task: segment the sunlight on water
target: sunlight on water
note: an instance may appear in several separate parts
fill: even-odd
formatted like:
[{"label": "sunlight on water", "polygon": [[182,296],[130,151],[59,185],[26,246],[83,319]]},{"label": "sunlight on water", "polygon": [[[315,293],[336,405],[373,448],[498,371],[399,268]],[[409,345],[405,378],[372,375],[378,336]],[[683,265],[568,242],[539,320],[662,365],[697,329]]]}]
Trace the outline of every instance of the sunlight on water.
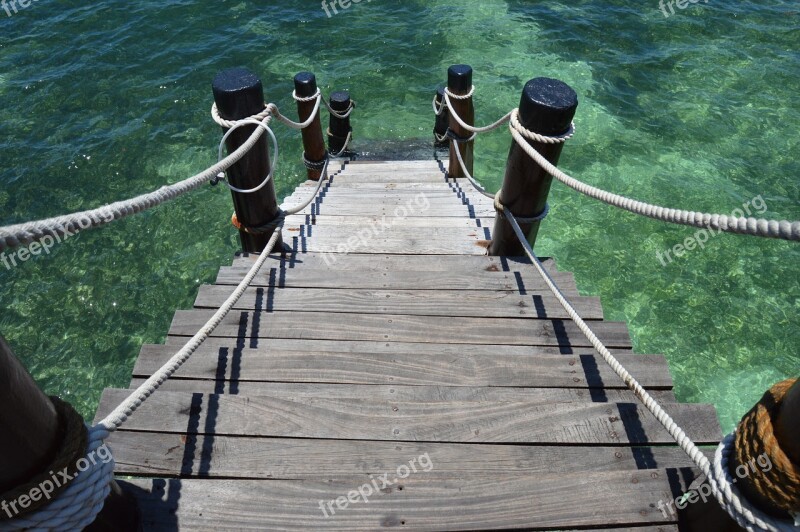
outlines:
[{"label": "sunlight on water", "polygon": [[[799,109],[800,39],[796,6],[790,1],[719,3],[693,7],[665,18],[656,5],[609,0],[533,3],[521,0],[372,2],[359,4],[328,19],[316,0],[269,7],[251,1],[214,3],[114,1],[84,5],[76,2],[40,3],[0,23],[0,151],[0,223],[5,224],[96,206],[184,179],[215,161],[219,130],[209,119],[211,78],[221,69],[245,64],[263,76],[266,95],[293,116],[292,77],[301,70],[314,70],[323,91],[349,89],[359,106],[353,120],[361,147],[386,146],[387,141],[429,139],[432,126],[430,99],[451,63],[469,63],[475,68],[477,123],[489,123],[517,104],[523,83],[535,76],[558,77],[579,93],[578,133],[565,149],[561,166],[590,183],[646,201],[728,214],[760,197],[770,218],[800,219]],[[602,296],[608,319],[628,322],[638,352],[667,354],[680,400],[715,403],[726,431],[773,383],[798,373],[798,246],[731,235],[712,236],[702,248],[662,264],[664,253],[696,233],[622,213],[554,184],[551,215],[541,233],[539,252],[556,257],[562,269],[574,271],[582,292]],[[10,270],[0,266],[0,329],[49,393],[64,395],[91,418],[103,387],[126,387],[141,343],[163,341],[175,309],[191,307],[199,284],[212,282],[220,265],[228,263],[239,242],[230,226],[231,196],[221,187],[207,187],[171,204],[98,231],[74,236],[63,244]],[[503,129],[476,141],[476,173],[491,191],[499,189],[510,138]],[[296,133],[277,128],[282,154],[276,186],[282,198],[304,179]]]}]

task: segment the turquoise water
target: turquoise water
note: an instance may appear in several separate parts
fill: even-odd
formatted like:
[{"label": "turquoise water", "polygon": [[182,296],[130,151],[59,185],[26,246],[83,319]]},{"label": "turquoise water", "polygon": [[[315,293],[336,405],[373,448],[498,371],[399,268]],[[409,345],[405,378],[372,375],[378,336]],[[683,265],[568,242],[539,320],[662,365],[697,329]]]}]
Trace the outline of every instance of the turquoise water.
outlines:
[{"label": "turquoise water", "polygon": [[[0,225],[88,208],[150,190],[190,175],[212,163],[220,131],[209,119],[211,78],[222,68],[245,65],[263,76],[267,98],[291,110],[291,79],[299,70],[314,70],[324,91],[349,89],[360,105],[354,119],[359,146],[366,150],[385,140],[428,139],[432,125],[429,99],[450,64],[465,62],[475,67],[477,122],[489,123],[515,105],[524,82],[537,75],[561,78],[579,92],[578,135],[565,149],[561,166],[593,184],[647,201],[728,214],[746,203],[767,208],[766,217],[800,219],[800,81],[800,10],[795,1],[709,1],[665,17],[655,1],[448,1],[363,2],[328,18],[318,1],[280,2],[106,1],[84,4],[73,1],[40,0],[10,17],[0,12]],[[638,352],[667,354],[681,400],[716,404],[725,431],[775,382],[799,374],[798,245],[730,235],[713,236],[706,245],[664,266],[657,257],[695,232],[618,212],[555,184],[551,200],[553,211],[542,231],[539,253],[555,256],[563,269],[574,271],[583,293],[602,296],[609,319],[629,322]],[[126,386],[141,343],[163,341],[175,308],[190,308],[199,284],[212,281],[219,266],[230,261],[239,241],[230,226],[231,198],[224,189],[207,187],[169,205],[77,237],[10,270],[0,264],[0,329],[47,392],[68,398],[91,418],[103,387]],[[476,172],[492,191],[498,189],[510,137],[501,131],[478,140]],[[296,134],[277,128],[283,154],[277,184],[282,198],[303,179]]]}]

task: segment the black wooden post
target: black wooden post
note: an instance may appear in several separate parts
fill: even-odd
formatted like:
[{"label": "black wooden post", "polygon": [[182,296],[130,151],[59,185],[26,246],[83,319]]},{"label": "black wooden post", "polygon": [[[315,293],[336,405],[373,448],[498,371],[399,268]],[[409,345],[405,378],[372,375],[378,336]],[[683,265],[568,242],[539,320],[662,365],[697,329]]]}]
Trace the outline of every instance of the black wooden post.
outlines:
[{"label": "black wooden post", "polygon": [[[350,115],[342,119],[331,112],[330,116],[328,133],[328,148],[331,154],[345,154],[349,135],[350,137],[353,131],[350,120]],[[345,114],[350,110],[352,103],[350,95],[348,91],[338,91],[331,94],[330,99],[330,104],[332,109],[341,115]]]},{"label": "black wooden post", "polygon": [[[307,175],[310,180],[317,181],[321,178],[322,172],[321,165],[325,162],[326,153],[324,140],[321,125],[321,113],[317,113],[311,124],[302,130],[302,135],[304,150],[304,156],[308,162],[318,164],[319,167],[307,169]],[[301,72],[294,77],[295,94],[301,98],[309,98],[317,94],[317,84],[315,74],[308,72]],[[316,106],[316,101],[297,101],[299,121],[304,122],[310,117]]]},{"label": "black wooden post", "polygon": [[[557,136],[568,132],[577,109],[578,99],[574,90],[562,81],[546,78],[537,78],[528,82],[523,90],[519,111],[520,125],[533,132],[546,136]],[[541,215],[545,210],[552,181],[552,177],[533,160],[516,142],[512,141],[503,184],[499,199],[516,217],[531,218]],[[507,219],[498,213],[495,222],[492,242],[488,254],[496,256],[519,256],[524,254],[523,249]],[[558,163],[564,143],[546,144],[531,141],[525,140],[554,165]],[[540,222],[520,224],[531,246],[535,245]]]},{"label": "black wooden post", "polygon": [[[451,142],[445,138],[449,127],[449,122],[450,118],[449,109],[445,106],[440,114],[435,117],[434,138],[434,144],[436,148],[447,148]],[[435,99],[436,106],[444,106],[444,87],[438,87]]]},{"label": "black wooden post", "polygon": [[[22,487],[40,474],[50,478],[48,472],[65,441],[65,425],[52,402],[39,388],[34,380],[14,354],[4,338],[0,334],[0,427],[4,428],[0,442],[0,495]],[[115,483],[103,509],[93,525],[86,528],[97,532],[124,531],[138,531],[141,525],[136,500],[121,490]],[[24,503],[21,498],[14,501],[6,501],[0,520],[18,515],[12,510],[20,510],[32,500],[44,500],[41,488],[37,498],[31,497]]]},{"label": "black wooden post", "polygon": [[[262,112],[265,106],[262,82],[253,72],[243,68],[233,68],[219,73],[213,80],[212,87],[214,98],[220,115],[223,119],[232,121],[244,119]],[[278,212],[278,205],[273,178],[265,187],[255,193],[245,194],[231,191],[237,219],[245,227],[262,227],[274,220]],[[228,178],[231,184],[239,189],[248,190],[258,187],[270,172],[270,159],[268,145],[268,135],[264,133],[254,147],[237,163],[228,170]],[[262,234],[252,234],[240,229],[240,238],[244,252],[259,253],[265,248],[272,235],[272,231]],[[227,140],[227,149],[230,154],[241,146],[259,126],[248,124],[234,131]],[[280,248],[281,244],[280,238],[275,248]]]},{"label": "black wooden post", "polygon": [[[458,96],[468,95],[472,87],[473,69],[467,65],[453,65],[448,70],[448,88],[451,93]],[[474,126],[474,106],[472,98],[460,99],[450,97],[452,112],[458,115],[468,126]],[[455,143],[460,151],[466,168],[471,175],[473,173],[474,147],[474,141]],[[454,178],[465,177],[455,153],[455,147],[451,145],[449,160],[449,176]],[[473,135],[458,124],[451,114],[449,118],[449,129],[458,139],[468,139]]]}]

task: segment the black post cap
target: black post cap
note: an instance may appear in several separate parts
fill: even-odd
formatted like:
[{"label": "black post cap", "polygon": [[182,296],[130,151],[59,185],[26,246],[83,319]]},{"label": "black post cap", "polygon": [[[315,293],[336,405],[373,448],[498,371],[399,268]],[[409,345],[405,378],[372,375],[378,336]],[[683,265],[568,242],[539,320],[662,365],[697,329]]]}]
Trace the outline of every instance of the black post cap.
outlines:
[{"label": "black post cap", "polygon": [[212,88],[214,99],[221,116],[228,120],[240,120],[261,112],[264,106],[264,98],[262,82],[258,76],[248,69],[240,67],[225,70],[217,74],[212,83]]},{"label": "black post cap", "polygon": [[338,111],[345,111],[350,108],[351,103],[351,99],[350,95],[348,91],[337,91],[330,94],[330,104],[332,108]]},{"label": "black post cap", "polygon": [[314,95],[317,91],[317,84],[315,74],[308,72],[300,72],[295,76],[294,81],[295,91],[298,97],[304,98],[308,98]]},{"label": "black post cap", "polygon": [[450,91],[456,94],[465,94],[469,92],[472,86],[473,70],[471,66],[467,65],[453,65],[448,70],[448,87]]},{"label": "black post cap", "polygon": [[578,105],[578,95],[568,84],[558,80],[540,77],[531,80],[526,84],[522,94],[520,105],[520,121],[523,127],[529,130],[542,135],[559,135],[565,133],[569,128],[575,115]]},{"label": "black post cap", "polygon": [[445,92],[444,91],[444,86],[438,86],[436,92],[438,101],[442,101],[444,97]]}]

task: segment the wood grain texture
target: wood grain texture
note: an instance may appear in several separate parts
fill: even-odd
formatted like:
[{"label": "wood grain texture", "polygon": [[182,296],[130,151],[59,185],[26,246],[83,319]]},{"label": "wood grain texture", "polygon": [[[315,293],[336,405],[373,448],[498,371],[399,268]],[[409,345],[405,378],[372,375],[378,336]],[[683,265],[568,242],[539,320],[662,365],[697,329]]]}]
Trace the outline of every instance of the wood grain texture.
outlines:
[{"label": "wood grain texture", "polygon": [[504,529],[542,530],[592,526],[608,527],[675,524],[655,507],[658,502],[674,498],[668,470],[630,472],[609,472],[503,477],[498,475],[460,480],[428,480],[421,471],[403,481],[381,489],[365,503],[354,496],[352,504],[345,500],[335,515],[325,516],[319,507],[359,488],[370,479],[332,481],[174,480],[134,480],[129,483],[138,487],[137,494],[145,518],[144,525],[146,530],[174,530],[177,526],[198,531],[239,530],[324,530],[353,531],[395,528],[418,531],[450,531]]},{"label": "wood grain texture", "polygon": [[[171,378],[159,389],[166,391],[207,393],[223,393],[254,396],[323,398],[346,398],[368,400],[379,398],[389,400],[434,402],[439,401],[489,401],[506,402],[520,399],[545,403],[568,402],[636,402],[637,398],[630,390],[615,388],[543,388],[494,386],[488,387],[454,386],[358,384],[341,383],[331,384],[316,382],[293,382],[245,381],[237,379],[213,380],[217,375],[211,374],[210,380],[180,376]],[[649,389],[649,393],[661,403],[677,403],[674,393],[670,390]],[[151,375],[131,378],[130,388],[138,388]],[[228,367],[222,367],[220,373],[224,372]]]},{"label": "wood grain texture", "polygon": [[[512,402],[399,402],[382,400],[294,398],[167,392],[161,392],[150,397],[126,423],[125,430],[190,434],[355,440],[472,443],[516,443],[564,445],[611,445],[674,444],[672,437],[644,407],[634,403],[562,403],[544,404],[519,400]],[[721,430],[713,407],[707,405],[671,404],[669,413],[696,443],[710,445],[718,443],[721,438]],[[96,418],[101,419],[130,394],[130,390],[106,389],[102,397]]]},{"label": "wood grain texture", "polygon": [[[516,291],[522,294],[550,293],[543,280],[536,273],[529,271],[497,272],[476,270],[472,272],[422,271],[386,271],[374,270],[364,271],[338,270],[334,272],[321,269],[291,268],[263,268],[250,285],[255,287],[306,288],[416,290]],[[221,267],[215,284],[237,286],[249,272],[248,268],[236,267]],[[565,293],[576,296],[578,293],[573,274],[566,272],[555,272],[551,275]],[[341,256],[328,256],[327,261],[336,264]]]},{"label": "wood grain texture", "polygon": [[[231,339],[212,338],[207,341],[177,373],[177,377],[212,380],[370,384],[425,386],[521,387],[618,389],[627,387],[601,358],[586,348],[573,355],[541,354],[542,348],[520,348],[516,346],[496,346],[421,344],[401,344],[377,342],[325,342],[306,340],[258,340],[258,348],[251,347],[254,342]],[[673,383],[663,356],[636,355],[619,352],[614,355],[649,389],[671,389]],[[171,337],[167,346],[144,345],[133,371],[134,376],[149,377],[179,349],[179,340],[185,342],[186,338]]]},{"label": "wood grain texture", "polygon": [[244,479],[322,480],[384,474],[417,457],[427,455],[435,467],[424,476],[429,479],[452,479],[497,476],[525,476],[561,473],[650,470],[694,466],[685,452],[676,447],[633,448],[629,447],[528,446],[518,445],[423,443],[287,439],[215,436],[190,436],[178,434],[120,431],[112,435],[107,442],[114,450],[117,474],[193,478],[211,478],[218,477]]},{"label": "wood grain texture", "polygon": [[[308,339],[351,341],[369,341],[468,344],[582,347],[591,347],[589,341],[572,321],[549,319],[458,318],[427,316],[352,314],[333,315],[309,312],[285,312],[231,311],[210,335],[214,337]],[[174,336],[193,336],[213,317],[214,311],[204,310],[176,311],[169,333]],[[593,324],[594,333],[610,348],[629,348],[633,346],[625,323],[601,321]]]},{"label": "wood grain texture", "polygon": [[[524,271],[535,273],[533,267],[527,258],[519,257],[460,256],[450,256],[415,254],[398,255],[394,254],[348,254],[337,255],[333,261],[323,254],[310,252],[281,255],[271,255],[265,266],[269,268],[296,269],[354,270],[365,272],[386,271],[459,272],[474,275],[484,272],[501,272]],[[240,253],[234,257],[233,267],[243,269],[250,269],[258,257],[254,255]],[[551,273],[558,272],[556,262],[550,258],[541,258],[542,262],[546,270]]]},{"label": "wood grain texture", "polygon": [[[236,310],[305,311],[343,313],[397,314],[427,316],[520,318],[525,317],[545,319],[568,319],[569,315],[552,295],[522,295],[513,291],[483,291],[469,292],[449,290],[383,290],[361,289],[348,290],[340,289],[252,287],[248,289],[234,306]],[[220,307],[232,293],[231,285],[201,285],[194,305],[195,309],[215,309]],[[584,320],[603,320],[603,313],[599,298],[584,298],[576,297],[570,301]]]}]

